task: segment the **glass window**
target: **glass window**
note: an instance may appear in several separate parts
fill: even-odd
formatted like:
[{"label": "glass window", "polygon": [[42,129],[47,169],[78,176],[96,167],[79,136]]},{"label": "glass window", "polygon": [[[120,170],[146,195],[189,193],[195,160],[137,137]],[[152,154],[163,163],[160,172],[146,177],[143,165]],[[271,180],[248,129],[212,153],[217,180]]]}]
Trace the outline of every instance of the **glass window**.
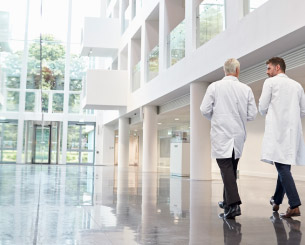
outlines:
[{"label": "glass window", "polygon": [[185,22],[184,20],[174,28],[169,35],[169,43],[168,41],[169,49],[169,66],[173,65],[183,58],[185,57]]},{"label": "glass window", "polygon": [[140,88],[141,84],[141,61],[140,61],[134,66],[132,74],[132,92]]},{"label": "glass window", "polygon": [[49,100],[49,94],[45,92],[43,92],[42,95],[42,111],[47,113],[48,112]]},{"label": "glass window", "polygon": [[18,126],[17,122],[8,121],[5,123],[0,123],[0,151],[1,155],[0,162],[16,162],[17,150],[17,138]]},{"label": "glass window", "polygon": [[158,45],[154,47],[148,56],[148,66],[147,73],[148,71],[147,77],[147,81],[149,81],[151,80],[158,75],[159,69],[159,47]]},{"label": "glass window", "polygon": [[35,108],[35,92],[26,92],[25,108],[25,111],[32,112],[34,112]]},{"label": "glass window", "polygon": [[76,125],[69,125],[68,128],[68,137],[67,150],[79,150],[80,146],[79,145],[79,140],[80,134],[79,127]]},{"label": "glass window", "polygon": [[79,113],[80,111],[80,94],[70,94],[69,97],[69,113]]},{"label": "glass window", "polygon": [[[29,48],[28,68],[27,85],[27,89],[40,89],[41,87],[45,90],[64,90],[65,59],[65,46],[59,41],[55,39],[53,35],[48,34],[42,36],[42,54],[40,54],[40,40],[37,39],[36,41],[30,43]],[[40,76],[40,66],[42,64],[41,72],[43,77]],[[42,77],[42,86],[40,80]],[[42,62],[39,61],[42,59]]]},{"label": "glass window", "polygon": [[94,152],[95,130],[95,124],[81,123],[80,124],[76,123],[71,123],[68,127],[68,131],[67,154],[67,163],[87,163],[94,164]]},{"label": "glass window", "polygon": [[250,0],[250,12],[251,12],[256,9],[262,5],[269,0]]},{"label": "glass window", "polygon": [[19,92],[13,91],[9,91],[7,92],[6,103],[6,110],[9,111],[19,111]]},{"label": "glass window", "polygon": [[[20,79],[22,63],[24,41],[12,41],[8,40],[3,42],[2,43],[0,39],[0,106],[0,111],[19,111],[19,99]],[[0,28],[0,36],[2,35],[2,31]],[[0,20],[1,18],[1,10],[0,12]]]},{"label": "glass window", "polygon": [[199,5],[198,9],[197,26],[198,26],[197,31],[197,45],[198,47],[202,45],[213,38],[214,37],[219,33],[224,30],[225,26],[224,23],[225,19],[224,0],[205,0]]},{"label": "glass window", "polygon": [[63,93],[55,93],[57,94],[53,94],[53,95],[52,112],[55,113],[63,112],[64,95]]}]

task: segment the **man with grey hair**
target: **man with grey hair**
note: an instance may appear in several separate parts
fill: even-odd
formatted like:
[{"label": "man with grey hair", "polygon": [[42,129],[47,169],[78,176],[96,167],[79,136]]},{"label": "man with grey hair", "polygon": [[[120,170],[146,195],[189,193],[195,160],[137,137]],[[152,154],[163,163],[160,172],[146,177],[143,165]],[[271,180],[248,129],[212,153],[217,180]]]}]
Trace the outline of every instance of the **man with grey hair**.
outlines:
[{"label": "man with grey hair", "polygon": [[245,84],[239,82],[238,77],[240,73],[240,65],[238,60],[231,58],[225,62],[224,67],[225,77],[221,80],[210,84],[203,99],[200,109],[202,113],[207,119],[211,121],[211,133],[210,131],[211,140],[212,158],[216,158],[221,174],[224,186],[223,197],[223,201],[218,203],[219,207],[223,208],[224,212],[219,216],[228,219],[241,215],[240,205],[241,203],[236,180],[236,174],[238,162],[241,156],[246,136],[246,129],[245,125],[247,121],[255,120],[257,109],[251,88]]}]

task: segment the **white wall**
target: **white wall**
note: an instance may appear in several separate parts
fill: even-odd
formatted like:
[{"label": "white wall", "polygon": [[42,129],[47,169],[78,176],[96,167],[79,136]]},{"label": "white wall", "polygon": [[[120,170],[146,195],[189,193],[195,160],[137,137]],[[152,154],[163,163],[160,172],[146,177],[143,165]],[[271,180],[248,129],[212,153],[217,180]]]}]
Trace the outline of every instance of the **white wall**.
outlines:
[{"label": "white wall", "polygon": [[127,94],[128,82],[127,71],[122,71],[114,70],[116,71],[106,70],[97,69],[95,70],[87,70],[86,89],[86,96],[84,100],[84,104],[86,109],[107,109],[111,110],[118,109],[127,105]]},{"label": "white wall", "polygon": [[[112,127],[103,125],[105,126],[102,127],[102,152],[99,153],[102,154],[102,164],[107,165],[113,165],[114,163],[114,138],[115,140],[114,130]],[[96,163],[99,164],[99,162]]]}]

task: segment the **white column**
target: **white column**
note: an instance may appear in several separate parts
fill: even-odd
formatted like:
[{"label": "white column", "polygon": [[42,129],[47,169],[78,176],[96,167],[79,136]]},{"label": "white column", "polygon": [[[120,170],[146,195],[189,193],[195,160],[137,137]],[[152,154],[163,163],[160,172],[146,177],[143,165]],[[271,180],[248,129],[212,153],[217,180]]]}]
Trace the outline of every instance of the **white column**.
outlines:
[{"label": "white column", "polygon": [[145,172],[157,172],[157,108],[154,106],[145,106],[143,109],[144,118],[143,119],[143,160],[142,171]]},{"label": "white column", "polygon": [[127,169],[128,168],[129,160],[129,118],[119,118],[118,146],[118,164],[119,170]]},{"label": "white column", "polygon": [[210,134],[210,123],[207,119],[203,117],[200,111],[200,106],[204,95],[209,84],[201,82],[203,83],[191,83],[190,88],[190,127],[191,125],[190,134],[190,178],[193,180],[211,180],[211,157]]},{"label": "white column", "polygon": [[26,92],[27,67],[28,53],[28,35],[29,15],[30,1],[28,0],[26,6],[27,6],[26,13],[26,17],[24,43],[24,50],[22,58],[22,67],[21,71],[22,71],[20,78],[20,83],[19,102],[18,131],[17,138],[17,156],[16,163],[22,163],[23,144],[24,130],[24,116]]}]

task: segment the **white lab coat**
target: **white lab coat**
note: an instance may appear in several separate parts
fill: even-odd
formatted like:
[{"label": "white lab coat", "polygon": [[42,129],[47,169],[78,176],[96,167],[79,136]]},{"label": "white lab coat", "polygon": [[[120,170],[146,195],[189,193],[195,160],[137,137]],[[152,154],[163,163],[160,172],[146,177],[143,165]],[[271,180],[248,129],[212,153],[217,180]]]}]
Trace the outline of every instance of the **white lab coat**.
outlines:
[{"label": "white lab coat", "polygon": [[263,115],[267,114],[265,122],[265,131],[263,139],[261,160],[268,163],[278,162],[279,163],[291,165],[305,165],[305,148],[302,129],[301,117],[305,116],[305,98],[302,86],[297,82],[289,78],[286,74],[281,73],[273,77],[265,80],[261,96],[259,102],[259,112]]},{"label": "white lab coat", "polygon": [[203,115],[211,121],[211,130],[210,134],[211,138],[212,158],[231,158],[233,149],[235,153],[235,158],[240,158],[243,150],[244,143],[246,139],[246,130],[245,125],[246,121],[254,120],[257,114],[257,109],[252,91],[249,86],[240,82],[235,76],[225,76],[222,80],[212,83],[208,88],[202,102],[200,109]]}]

